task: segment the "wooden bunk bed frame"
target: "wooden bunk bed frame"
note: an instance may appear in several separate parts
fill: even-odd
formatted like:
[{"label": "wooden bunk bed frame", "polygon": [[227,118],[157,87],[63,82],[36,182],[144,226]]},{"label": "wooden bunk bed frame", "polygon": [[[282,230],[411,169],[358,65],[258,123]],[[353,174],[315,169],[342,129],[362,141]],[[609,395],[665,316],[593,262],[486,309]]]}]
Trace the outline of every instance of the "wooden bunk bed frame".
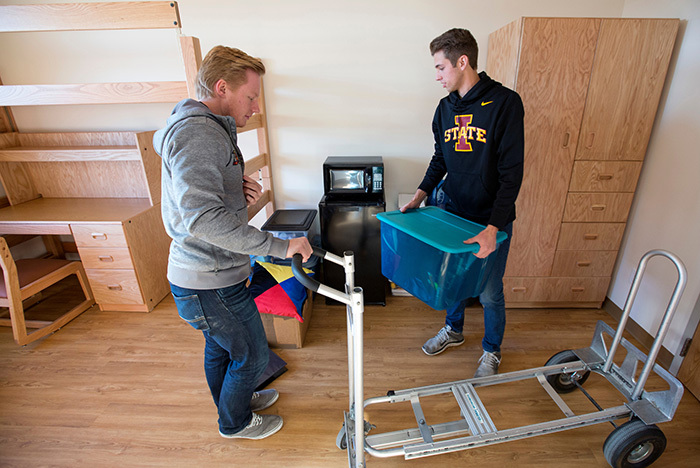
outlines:
[{"label": "wooden bunk bed frame", "polygon": [[[180,17],[176,1],[138,2],[78,3],[0,6],[0,33],[51,31],[80,31],[138,29],[175,29],[183,61],[186,81],[19,85],[0,85],[0,181],[6,193],[5,207],[0,209],[0,234],[17,235],[72,235],[101,310],[150,311],[170,291],[165,274],[170,240],[165,233],[160,215],[160,178],[161,162],[151,145],[154,131],[136,132],[89,132],[23,133],[17,126],[11,108],[17,106],[44,106],[110,104],[175,103],[186,97],[195,98],[195,80],[202,58],[199,39],[182,35]],[[259,155],[246,160],[245,174],[260,180],[263,190],[261,199],[248,209],[250,219],[263,209],[268,217],[275,211],[264,96],[261,92],[260,103],[261,113],[254,116],[240,132],[256,131]],[[63,253],[60,241],[55,253]]]}]

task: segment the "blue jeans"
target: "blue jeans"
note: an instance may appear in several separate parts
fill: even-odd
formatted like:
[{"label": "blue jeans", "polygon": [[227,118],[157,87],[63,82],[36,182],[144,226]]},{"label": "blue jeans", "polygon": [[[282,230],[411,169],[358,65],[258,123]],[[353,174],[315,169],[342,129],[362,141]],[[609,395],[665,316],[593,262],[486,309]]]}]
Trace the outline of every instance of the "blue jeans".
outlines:
[{"label": "blue jeans", "polygon": [[171,284],[171,289],[180,316],[193,327],[203,332],[205,339],[204,368],[207,382],[218,411],[220,432],[227,434],[233,434],[245,428],[250,422],[252,418],[250,403],[258,381],[267,366],[269,357],[268,346],[263,326],[255,303],[244,283],[224,288],[209,290],[194,290],[182,288]]},{"label": "blue jeans", "polygon": [[[500,351],[504,333],[506,320],[505,303],[503,289],[503,280],[512,232],[512,222],[502,230],[509,237],[500,244],[496,252],[490,254],[497,256],[493,259],[493,266],[489,276],[486,280],[484,290],[478,298],[484,309],[484,327],[485,331],[481,347],[486,351],[494,353]],[[445,323],[450,326],[453,331],[463,333],[465,306],[470,299],[466,299],[447,309]]]}]

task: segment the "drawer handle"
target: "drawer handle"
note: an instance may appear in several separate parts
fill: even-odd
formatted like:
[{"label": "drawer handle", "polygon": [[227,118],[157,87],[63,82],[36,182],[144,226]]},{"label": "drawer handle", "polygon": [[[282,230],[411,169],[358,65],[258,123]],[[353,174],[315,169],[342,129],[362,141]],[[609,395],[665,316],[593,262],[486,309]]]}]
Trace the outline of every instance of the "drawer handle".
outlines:
[{"label": "drawer handle", "polygon": [[92,233],[91,236],[93,239],[98,240],[107,240],[107,235],[104,233]]},{"label": "drawer handle", "polygon": [[513,287],[512,290],[515,293],[521,293],[526,292],[527,288],[525,287]]},{"label": "drawer handle", "polygon": [[595,240],[599,237],[598,236],[597,234],[584,234],[584,236],[583,236],[585,240]]},{"label": "drawer handle", "polygon": [[609,180],[613,179],[613,175],[609,174],[599,174],[598,176],[598,180],[603,181]]},{"label": "drawer handle", "polygon": [[591,262],[589,261],[580,261],[575,264],[579,267],[587,267],[591,265]]},{"label": "drawer handle", "polygon": [[591,149],[593,147],[594,137],[595,139],[595,134],[596,133],[592,132],[588,135],[586,146],[587,149]]},{"label": "drawer handle", "polygon": [[564,138],[562,146],[563,148],[567,148],[569,147],[570,139],[570,132],[566,132],[564,135]]},{"label": "drawer handle", "polygon": [[596,211],[603,211],[606,209],[606,205],[602,205],[598,204],[599,205],[593,205],[591,206],[591,210]]},{"label": "drawer handle", "polygon": [[571,290],[573,292],[584,292],[585,290],[585,288],[583,287],[572,287]]},{"label": "drawer handle", "polygon": [[109,285],[106,287],[110,290],[115,291],[120,291],[122,290],[122,286],[118,284],[116,285]]},{"label": "drawer handle", "polygon": [[113,262],[114,260],[112,256],[100,256],[98,257],[101,262]]}]

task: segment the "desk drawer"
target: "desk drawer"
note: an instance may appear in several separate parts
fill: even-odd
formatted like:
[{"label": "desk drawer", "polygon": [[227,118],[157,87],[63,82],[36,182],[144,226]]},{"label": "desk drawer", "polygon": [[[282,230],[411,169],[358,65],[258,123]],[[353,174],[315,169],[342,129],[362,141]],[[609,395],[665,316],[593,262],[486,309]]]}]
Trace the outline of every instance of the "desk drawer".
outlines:
[{"label": "desk drawer", "polygon": [[530,302],[602,302],[605,298],[611,277],[561,278],[535,277],[505,277],[504,282],[504,295],[507,303]]},{"label": "desk drawer", "polygon": [[125,248],[112,248],[108,247],[100,248],[79,248],[80,258],[85,269],[126,269],[133,270],[134,268],[129,249]]},{"label": "desk drawer", "polygon": [[559,250],[618,250],[625,228],[625,224],[621,223],[562,223],[557,248]]},{"label": "desk drawer", "polygon": [[622,223],[626,222],[627,218],[634,194],[632,193],[572,193],[570,192],[567,197],[563,219],[564,222],[593,222]]},{"label": "desk drawer", "polygon": [[572,192],[634,192],[635,190],[642,165],[642,161],[627,161],[623,162],[613,161],[575,161],[569,191]]},{"label": "desk drawer", "polygon": [[579,251],[556,251],[554,261],[551,277],[578,277],[589,276],[587,277],[611,276],[614,265],[617,255],[617,251],[591,251],[587,250]]},{"label": "desk drawer", "polygon": [[94,225],[80,224],[72,224],[71,228],[76,244],[78,248],[83,247],[127,247],[127,243],[124,231],[121,224],[98,224]]},{"label": "desk drawer", "polygon": [[131,270],[91,269],[86,269],[86,273],[96,300],[99,303],[112,304],[144,304],[144,302],[138,282],[135,271]]}]

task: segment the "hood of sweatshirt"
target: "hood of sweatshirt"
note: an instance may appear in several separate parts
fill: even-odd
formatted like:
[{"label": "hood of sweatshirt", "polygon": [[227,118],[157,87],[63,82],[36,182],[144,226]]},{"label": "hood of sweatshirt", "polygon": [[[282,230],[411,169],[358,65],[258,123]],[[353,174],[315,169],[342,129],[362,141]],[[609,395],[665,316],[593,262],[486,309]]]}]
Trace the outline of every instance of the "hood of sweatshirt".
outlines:
[{"label": "hood of sweatshirt", "polygon": [[206,105],[198,101],[191,99],[185,99],[177,104],[168,118],[165,127],[155,132],[153,140],[154,148],[157,154],[162,157],[164,148],[170,136],[179,126],[184,120],[195,117],[207,118],[213,120],[218,123],[229,136],[237,150],[237,137],[235,120],[231,117],[214,114]]},{"label": "hood of sweatshirt", "polygon": [[486,95],[495,87],[501,84],[489,77],[486,72],[479,72],[479,80],[467,93],[464,97],[460,98],[458,91],[454,91],[448,95],[448,101],[454,111],[459,112],[465,111],[474,103],[481,100]]}]

